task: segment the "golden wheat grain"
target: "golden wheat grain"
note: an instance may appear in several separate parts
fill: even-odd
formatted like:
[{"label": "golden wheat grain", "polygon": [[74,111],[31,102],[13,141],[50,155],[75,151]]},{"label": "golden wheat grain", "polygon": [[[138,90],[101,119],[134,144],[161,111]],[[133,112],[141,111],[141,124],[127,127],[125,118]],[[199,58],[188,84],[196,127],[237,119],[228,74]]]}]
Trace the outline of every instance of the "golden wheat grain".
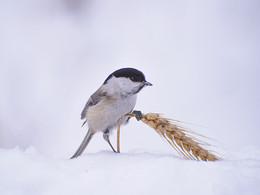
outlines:
[{"label": "golden wheat grain", "polygon": [[[176,151],[186,159],[198,160],[209,161],[213,161],[222,160],[221,158],[215,155],[211,152],[208,150],[203,148],[202,145],[207,143],[205,143],[200,141],[192,137],[187,134],[188,131],[177,123],[176,121],[162,117],[160,114],[153,113],[150,113],[146,114],[142,114],[141,121],[151,127],[171,145]],[[117,139],[118,143],[117,148],[118,152],[120,152],[119,140],[120,130],[120,123],[118,123],[118,135]],[[130,117],[134,117],[137,115],[133,114],[128,114],[124,116]]]}]

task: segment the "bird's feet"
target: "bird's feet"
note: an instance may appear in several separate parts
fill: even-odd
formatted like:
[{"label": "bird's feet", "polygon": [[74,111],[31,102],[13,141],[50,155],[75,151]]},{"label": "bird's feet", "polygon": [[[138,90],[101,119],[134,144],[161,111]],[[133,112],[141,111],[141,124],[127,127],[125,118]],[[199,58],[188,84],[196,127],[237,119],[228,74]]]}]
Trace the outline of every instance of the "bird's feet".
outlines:
[{"label": "bird's feet", "polygon": [[135,110],[131,113],[134,114],[137,120],[140,121],[142,117],[142,112],[140,111]]}]

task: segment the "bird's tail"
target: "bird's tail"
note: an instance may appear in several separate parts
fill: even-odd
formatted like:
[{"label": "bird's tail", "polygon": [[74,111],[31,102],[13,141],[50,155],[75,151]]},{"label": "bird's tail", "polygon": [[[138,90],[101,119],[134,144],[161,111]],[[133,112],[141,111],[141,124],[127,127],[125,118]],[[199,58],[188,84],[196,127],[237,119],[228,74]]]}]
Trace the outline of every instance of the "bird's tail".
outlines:
[{"label": "bird's tail", "polygon": [[87,146],[94,134],[94,133],[89,130],[88,131],[84,139],[81,144],[77,150],[71,158],[72,159],[77,157],[81,155]]}]

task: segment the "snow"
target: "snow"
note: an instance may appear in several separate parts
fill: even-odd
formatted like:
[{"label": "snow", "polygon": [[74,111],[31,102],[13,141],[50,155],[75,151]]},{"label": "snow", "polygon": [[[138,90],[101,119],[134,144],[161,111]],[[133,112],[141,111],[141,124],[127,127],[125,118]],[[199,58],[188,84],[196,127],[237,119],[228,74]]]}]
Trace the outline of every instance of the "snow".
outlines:
[{"label": "snow", "polygon": [[[260,92],[259,88],[260,78],[260,45],[259,20],[260,16],[258,0],[216,0],[184,1],[166,0],[159,1],[81,0],[22,0],[1,0],[0,5],[0,166],[0,194],[112,194],[260,194],[259,183],[259,168],[260,144],[259,140]],[[207,162],[185,161],[149,127],[131,118],[129,125],[121,127],[121,154],[113,154],[101,134],[95,135],[83,155],[77,159],[69,160],[86,134],[87,128],[81,128],[80,114],[88,98],[103,82],[110,73],[122,67],[133,67],[143,71],[147,79],[153,86],[142,90],[138,96],[136,109],[145,113],[149,112],[162,113],[166,117],[194,124],[191,129],[196,132],[214,139],[215,150],[225,159],[221,162]],[[116,137],[115,132],[110,139],[115,147]]]},{"label": "snow", "polygon": [[207,162],[189,161],[178,158],[169,153],[159,153],[146,151],[131,151],[127,153],[118,154],[108,151],[102,151],[95,153],[86,154],[76,159],[71,160],[62,158],[56,158],[40,154],[33,146],[25,150],[17,148],[8,150],[4,149],[0,149],[0,171],[1,175],[0,180],[1,185],[0,188],[1,194],[9,195],[32,194],[44,194],[48,195],[55,194],[124,194],[182,194],[259,194],[260,170],[260,161],[258,152],[258,159],[252,158],[248,158],[218,162]]}]

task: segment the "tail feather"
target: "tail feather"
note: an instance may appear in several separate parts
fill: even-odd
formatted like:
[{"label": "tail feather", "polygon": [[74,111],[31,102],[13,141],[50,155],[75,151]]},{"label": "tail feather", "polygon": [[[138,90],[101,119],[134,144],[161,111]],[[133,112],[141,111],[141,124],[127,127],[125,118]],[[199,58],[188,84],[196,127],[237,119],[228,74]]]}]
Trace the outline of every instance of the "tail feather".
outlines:
[{"label": "tail feather", "polygon": [[92,138],[94,134],[95,133],[93,133],[89,130],[86,135],[81,144],[77,150],[71,158],[72,159],[77,157],[81,155],[85,149]]}]

